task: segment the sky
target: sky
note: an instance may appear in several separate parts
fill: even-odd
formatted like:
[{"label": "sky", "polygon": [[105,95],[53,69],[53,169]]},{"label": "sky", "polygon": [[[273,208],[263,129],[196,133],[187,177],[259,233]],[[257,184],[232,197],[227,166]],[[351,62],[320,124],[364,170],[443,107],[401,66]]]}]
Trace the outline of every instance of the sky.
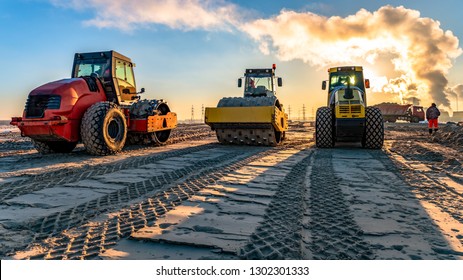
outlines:
[{"label": "sky", "polygon": [[0,70],[1,97],[0,108],[0,120],[21,115],[28,93],[35,88],[48,82],[70,77],[74,53],[113,50],[128,56],[136,63],[135,74],[138,88],[144,87],[146,91],[141,97],[148,99],[164,99],[181,120],[190,119],[193,106],[195,119],[200,119],[202,107],[214,107],[222,97],[242,96],[242,89],[237,88],[237,78],[242,77],[246,68],[268,68],[275,62],[277,76],[283,77],[283,87],[278,88],[277,95],[293,119],[301,117],[303,105],[308,118],[326,102],[326,93],[321,88],[322,81],[327,79],[327,69],[334,66],[359,65],[365,68],[365,77],[370,79],[372,88],[366,92],[369,105],[385,102],[409,103],[411,99],[426,107],[435,102],[441,108],[450,112],[463,109],[463,57],[459,39],[463,37],[463,22],[461,16],[463,2],[454,0],[445,1],[415,0],[408,1],[356,0],[311,1],[307,0],[268,1],[260,0],[75,0],[0,0],[0,48],[3,64]]}]

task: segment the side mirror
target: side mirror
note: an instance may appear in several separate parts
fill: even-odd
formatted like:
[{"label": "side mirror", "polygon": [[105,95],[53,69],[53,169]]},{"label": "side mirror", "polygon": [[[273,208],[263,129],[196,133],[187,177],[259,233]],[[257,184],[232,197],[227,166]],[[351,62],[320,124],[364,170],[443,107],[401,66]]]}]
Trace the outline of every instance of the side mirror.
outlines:
[{"label": "side mirror", "polygon": [[280,77],[278,77],[277,82],[278,86],[281,87],[282,87],[283,83],[282,82],[282,78]]},{"label": "side mirror", "polygon": [[145,92],[145,88],[141,88],[139,93],[137,94],[141,94]]},{"label": "side mirror", "polygon": [[365,79],[365,88],[370,88],[370,83],[369,79]]},{"label": "side mirror", "polygon": [[327,83],[325,82],[327,81],[323,81],[322,84],[322,90],[326,90]]},{"label": "side mirror", "polygon": [[238,80],[238,87],[242,87],[242,80],[240,77]]}]

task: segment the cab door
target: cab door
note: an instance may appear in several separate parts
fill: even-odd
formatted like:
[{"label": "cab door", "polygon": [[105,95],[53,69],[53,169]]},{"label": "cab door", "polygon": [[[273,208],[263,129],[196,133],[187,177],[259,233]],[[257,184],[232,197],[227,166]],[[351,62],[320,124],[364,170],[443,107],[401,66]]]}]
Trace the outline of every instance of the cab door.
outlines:
[{"label": "cab door", "polygon": [[119,93],[121,102],[133,102],[132,96],[136,96],[136,88],[133,71],[133,64],[116,58],[115,63],[115,85]]}]

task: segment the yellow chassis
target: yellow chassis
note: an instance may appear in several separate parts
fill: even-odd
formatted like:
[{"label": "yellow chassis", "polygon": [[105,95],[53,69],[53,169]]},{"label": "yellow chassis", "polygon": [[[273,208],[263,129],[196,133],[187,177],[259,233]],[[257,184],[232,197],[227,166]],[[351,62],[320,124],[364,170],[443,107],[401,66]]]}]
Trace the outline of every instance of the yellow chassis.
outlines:
[{"label": "yellow chassis", "polygon": [[286,131],[288,128],[288,117],[284,112],[273,106],[256,106],[252,107],[230,107],[208,108],[205,109],[205,123],[213,127],[214,124],[267,124],[271,123],[277,131],[282,132]]}]

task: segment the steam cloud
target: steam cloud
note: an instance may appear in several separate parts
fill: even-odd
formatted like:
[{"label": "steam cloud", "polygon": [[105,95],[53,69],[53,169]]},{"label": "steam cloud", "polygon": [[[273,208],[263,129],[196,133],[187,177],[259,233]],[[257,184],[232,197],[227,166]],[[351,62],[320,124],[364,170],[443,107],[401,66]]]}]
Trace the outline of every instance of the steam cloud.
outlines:
[{"label": "steam cloud", "polygon": [[281,60],[287,60],[300,59],[315,66],[324,67],[330,65],[349,64],[364,60],[372,64],[382,57],[390,57],[397,77],[392,78],[381,86],[381,91],[398,94],[402,100],[408,100],[413,98],[432,101],[449,108],[451,103],[446,95],[449,91],[446,75],[452,66],[452,60],[460,55],[462,51],[458,46],[458,38],[449,31],[441,30],[439,22],[429,18],[421,18],[419,11],[399,7],[385,6],[372,13],[362,9],[355,14],[344,18],[336,16],[330,17],[325,17],[312,13],[299,13],[292,11],[282,11],[278,16],[268,19],[261,19],[245,24],[242,29],[250,34],[250,36],[260,43],[260,49],[265,53],[275,52]]},{"label": "steam cloud", "polygon": [[[448,87],[446,90],[446,94],[452,97],[452,98],[456,98],[457,102],[459,100],[463,100],[463,84],[460,84],[453,87]],[[456,109],[460,109],[460,110],[462,109],[458,108],[458,104],[457,103]]]},{"label": "steam cloud", "polygon": [[450,87],[446,76],[452,65],[452,61],[462,53],[458,39],[451,31],[444,31],[437,20],[421,17],[418,11],[402,7],[384,6],[373,12],[362,9],[355,14],[343,18],[338,16],[326,17],[309,12],[301,13],[293,11],[283,10],[275,17],[244,22],[238,6],[223,1],[203,0],[140,0],[136,1],[124,0],[50,0],[53,4],[75,9],[91,9],[95,11],[95,17],[84,24],[105,28],[116,28],[124,30],[130,30],[152,24],[162,24],[176,29],[187,30],[197,29],[210,30],[230,30],[234,28],[241,30],[259,43],[260,49],[264,54],[275,53],[280,60],[286,61],[300,59],[309,64],[320,68],[345,64],[357,64],[364,61],[371,64],[386,60],[389,64],[388,78],[384,77],[372,83],[374,91],[396,94],[402,101],[419,101],[432,102],[450,108],[449,96],[462,95],[463,85]]}]

